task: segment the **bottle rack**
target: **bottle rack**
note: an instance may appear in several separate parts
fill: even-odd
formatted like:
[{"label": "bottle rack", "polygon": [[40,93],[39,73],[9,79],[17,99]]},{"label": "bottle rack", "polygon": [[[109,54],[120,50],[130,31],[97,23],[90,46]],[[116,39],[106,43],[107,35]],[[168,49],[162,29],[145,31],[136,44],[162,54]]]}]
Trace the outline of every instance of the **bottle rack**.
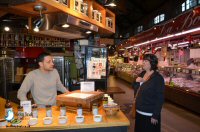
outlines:
[{"label": "bottle rack", "polygon": [[0,47],[70,47],[70,42],[67,40],[63,38],[49,37],[45,36],[37,35],[22,33],[0,33]]}]

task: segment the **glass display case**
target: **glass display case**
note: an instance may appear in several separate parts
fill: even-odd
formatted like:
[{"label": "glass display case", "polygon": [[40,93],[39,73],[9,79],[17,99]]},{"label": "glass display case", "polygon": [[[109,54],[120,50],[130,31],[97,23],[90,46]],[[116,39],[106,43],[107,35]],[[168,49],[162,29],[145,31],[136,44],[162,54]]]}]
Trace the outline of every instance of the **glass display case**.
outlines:
[{"label": "glass display case", "polygon": [[128,82],[132,83],[137,75],[142,71],[142,67],[139,65],[135,64],[131,63],[133,64],[127,63],[120,63],[116,65],[115,70],[118,77]]},{"label": "glass display case", "polygon": [[160,67],[159,70],[162,75],[163,75],[165,82],[165,99],[170,101],[174,103],[184,107],[189,110],[190,110],[199,114],[200,112],[200,70],[198,69],[193,69],[181,67]]},{"label": "glass display case", "polygon": [[84,67],[85,74],[84,81],[94,81],[95,83],[95,90],[99,89],[106,90],[107,86],[107,82],[108,66],[108,57],[107,48],[103,47],[90,46],[86,46],[85,49],[85,63]]}]

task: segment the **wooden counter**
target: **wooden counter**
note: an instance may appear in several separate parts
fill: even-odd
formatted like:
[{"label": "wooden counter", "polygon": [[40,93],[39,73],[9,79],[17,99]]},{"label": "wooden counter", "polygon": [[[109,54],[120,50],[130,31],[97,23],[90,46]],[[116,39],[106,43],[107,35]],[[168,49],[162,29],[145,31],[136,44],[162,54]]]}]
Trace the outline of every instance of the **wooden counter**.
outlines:
[{"label": "wooden counter", "polygon": [[[85,118],[85,119],[84,123],[78,124],[75,120],[76,113],[74,113],[67,111],[68,122],[66,124],[62,125],[61,126],[58,122],[58,117],[60,114],[59,108],[56,106],[52,108],[53,112],[53,123],[50,125],[44,125],[43,123],[43,119],[46,115],[46,113],[45,109],[39,109],[39,113],[38,124],[34,126],[32,126],[28,128],[22,128],[24,127],[18,128],[13,128],[7,127],[9,128],[3,127],[5,128],[0,128],[0,131],[4,131],[2,132],[9,131],[54,131],[58,131],[67,130],[71,132],[72,131],[93,131],[97,132],[104,131],[116,131],[120,132],[123,131],[127,131],[127,129],[130,124],[129,120],[126,117],[121,111],[118,112],[116,116],[110,117],[106,116],[104,110],[101,108],[99,108],[99,112],[102,116],[103,114],[103,121],[99,123],[94,122],[93,120],[93,116],[91,113],[87,114],[84,114]],[[1,119],[4,118],[4,111],[5,111],[4,107],[5,103],[5,99],[0,98],[0,117]],[[21,124],[23,126],[27,126],[28,120],[29,119],[24,119]],[[17,104],[12,103],[15,113],[17,112]]]}]

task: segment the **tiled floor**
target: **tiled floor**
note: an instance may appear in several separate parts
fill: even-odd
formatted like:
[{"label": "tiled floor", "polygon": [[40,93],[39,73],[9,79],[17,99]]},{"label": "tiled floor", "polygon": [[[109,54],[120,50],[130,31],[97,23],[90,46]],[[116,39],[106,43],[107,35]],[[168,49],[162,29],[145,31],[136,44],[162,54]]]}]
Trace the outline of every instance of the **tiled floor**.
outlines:
[{"label": "tiled floor", "polygon": [[[184,110],[184,109],[173,104],[169,102],[165,102],[162,111],[162,129],[161,127],[162,132],[200,132],[200,116],[188,111]],[[134,132],[134,121],[127,113],[131,110],[126,108],[132,103],[133,97],[134,92],[130,84],[122,80],[117,78],[114,76],[110,76],[108,82],[108,86],[117,86],[121,88],[127,92],[124,94],[118,94],[114,95],[114,100],[123,107],[122,108],[122,109],[127,116],[131,123],[130,127],[129,128],[129,132]]]}]

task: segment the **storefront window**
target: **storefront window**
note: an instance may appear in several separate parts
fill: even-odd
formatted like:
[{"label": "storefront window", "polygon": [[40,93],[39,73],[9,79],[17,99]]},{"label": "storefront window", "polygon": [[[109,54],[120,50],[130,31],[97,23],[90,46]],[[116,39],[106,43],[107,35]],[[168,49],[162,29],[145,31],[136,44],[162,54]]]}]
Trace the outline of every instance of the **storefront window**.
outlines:
[{"label": "storefront window", "polygon": [[139,32],[143,31],[143,26],[138,26],[137,28],[137,32]]},{"label": "storefront window", "polygon": [[160,16],[160,22],[163,21],[164,21],[165,16],[166,15],[162,14]]},{"label": "storefront window", "polygon": [[182,5],[182,12],[186,11],[185,10],[185,1]]},{"label": "storefront window", "polygon": [[165,14],[163,14],[156,16],[154,19],[154,24],[157,24],[163,21],[164,21],[165,18]]},{"label": "storefront window", "polygon": [[[184,12],[184,11],[189,9],[197,5],[197,1],[195,0],[187,0],[183,3],[182,3],[181,7],[182,5],[182,12]],[[199,2],[200,4],[200,0],[198,0]]]}]

